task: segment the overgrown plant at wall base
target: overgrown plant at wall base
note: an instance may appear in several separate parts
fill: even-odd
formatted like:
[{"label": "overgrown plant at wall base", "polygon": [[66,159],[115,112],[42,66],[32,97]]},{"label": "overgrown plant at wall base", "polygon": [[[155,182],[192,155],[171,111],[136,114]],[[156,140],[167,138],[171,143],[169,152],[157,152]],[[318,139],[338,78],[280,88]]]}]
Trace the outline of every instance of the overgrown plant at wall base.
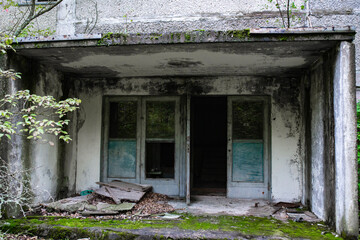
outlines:
[{"label": "overgrown plant at wall base", "polygon": [[[46,136],[54,135],[60,140],[67,142],[72,140],[65,129],[69,122],[66,118],[67,113],[75,111],[81,102],[79,99],[71,98],[59,101],[51,96],[40,96],[35,94],[31,94],[29,90],[21,90],[11,94],[1,93],[2,99],[0,99],[0,144],[4,144],[7,141],[11,141],[14,134],[21,138],[35,140],[35,142],[45,142],[51,145],[55,145],[53,141],[48,141]],[[32,191],[35,189],[31,184],[30,174],[33,169],[25,168],[21,159],[0,159],[0,218],[4,217],[3,214],[4,209],[16,209],[25,214],[25,209],[30,207],[33,197]],[[4,81],[8,82],[21,80],[21,74],[11,69],[4,69],[0,68],[0,81]],[[13,38],[0,33],[0,56],[4,56],[9,51],[15,51],[11,46]],[[15,35],[18,36],[29,23],[19,25],[22,29],[17,28]],[[35,6],[35,1],[31,0],[32,6]],[[30,23],[33,18],[29,14]],[[0,7],[5,3],[0,2]],[[42,14],[41,10],[36,14]]]}]

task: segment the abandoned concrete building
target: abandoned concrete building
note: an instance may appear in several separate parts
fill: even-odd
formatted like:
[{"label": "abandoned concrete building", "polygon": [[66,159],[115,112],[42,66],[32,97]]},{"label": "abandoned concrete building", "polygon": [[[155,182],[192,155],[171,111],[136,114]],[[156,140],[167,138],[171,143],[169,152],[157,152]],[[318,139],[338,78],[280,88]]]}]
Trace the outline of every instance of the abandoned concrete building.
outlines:
[{"label": "abandoned concrete building", "polygon": [[[19,37],[15,52],[10,52],[1,62],[2,66],[22,72],[22,81],[8,83],[8,91],[26,88],[38,94],[49,94],[58,98],[75,97],[82,99],[81,109],[71,116],[69,131],[73,139],[69,145],[55,141],[55,146],[41,145],[15,137],[6,154],[14,164],[25,163],[29,166],[42,166],[34,169],[31,181],[56,197],[63,197],[88,189],[97,188],[96,182],[117,179],[138,183],[152,184],[155,192],[182,197],[189,202],[191,194],[222,194],[230,198],[259,198],[271,201],[302,202],[318,216],[349,236],[358,236],[357,178],[355,108],[356,77],[360,80],[359,51],[355,53],[355,46],[359,48],[359,37],[354,33],[360,22],[360,1],[305,1],[304,9],[297,12],[300,17],[291,29],[278,28],[279,18],[276,7],[264,8],[268,1],[263,0],[179,1],[150,0],[146,1],[106,1],[64,0],[57,9],[41,19],[39,25],[45,24],[57,32],[51,37]],[[46,200],[39,193],[34,201]]]}]

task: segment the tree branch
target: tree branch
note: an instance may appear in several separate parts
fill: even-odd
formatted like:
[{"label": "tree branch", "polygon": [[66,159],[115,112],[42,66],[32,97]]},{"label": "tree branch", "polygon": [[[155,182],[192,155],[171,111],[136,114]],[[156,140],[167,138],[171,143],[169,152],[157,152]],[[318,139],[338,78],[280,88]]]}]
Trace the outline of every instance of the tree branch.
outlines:
[{"label": "tree branch", "polygon": [[45,8],[39,11],[33,18],[34,19],[50,11],[61,3],[63,0],[58,0],[56,3],[47,8]]},{"label": "tree branch", "polygon": [[290,28],[290,0],[287,0],[287,20],[288,24],[287,27]]},{"label": "tree branch", "polygon": [[278,8],[282,22],[283,22],[283,26],[286,27],[285,22],[285,20],[283,14],[281,10],[280,4],[279,4],[278,0],[276,0],[276,4],[277,2],[276,7]]},{"label": "tree branch", "polygon": [[25,20],[16,30],[14,34],[15,37],[19,36],[22,31],[31,23],[31,21],[46,13],[50,11],[61,3],[64,0],[59,0],[54,4],[47,8],[45,8],[36,13],[35,8],[36,3],[35,0],[31,0],[31,3],[30,12],[28,16]]}]

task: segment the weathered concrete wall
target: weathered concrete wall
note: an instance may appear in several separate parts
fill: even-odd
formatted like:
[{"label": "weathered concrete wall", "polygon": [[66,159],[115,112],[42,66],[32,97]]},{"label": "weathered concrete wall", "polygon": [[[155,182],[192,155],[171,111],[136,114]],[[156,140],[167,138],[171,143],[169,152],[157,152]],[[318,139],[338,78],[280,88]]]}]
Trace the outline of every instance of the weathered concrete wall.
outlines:
[{"label": "weathered concrete wall", "polygon": [[[258,0],[249,2],[245,0],[236,1],[232,0],[215,1],[201,0],[195,2],[175,0],[169,1],[160,0],[142,1],[106,1],[68,0],[67,4],[61,7],[69,8],[70,5],[76,9],[76,13],[69,12],[67,18],[74,22],[73,32],[68,31],[68,34],[80,33],[89,33],[91,29],[93,33],[122,32],[122,33],[153,32],[160,32],[191,31],[196,29],[219,30],[224,30],[265,27],[281,27],[281,20],[278,12],[276,8],[266,0]],[[296,0],[295,2],[298,7],[297,13],[298,19],[291,25],[294,27],[315,27],[319,26],[338,27],[351,26],[356,29],[360,29],[360,2],[352,0],[342,0],[344,1],[332,0],[326,1],[318,0],[308,1]],[[357,85],[360,86],[360,49],[360,38],[359,34],[355,37],[356,53],[356,59]],[[57,29],[69,29],[69,22],[64,21],[64,25],[59,22]],[[304,10],[298,10],[301,5],[305,6]]]},{"label": "weathered concrete wall", "polygon": [[72,161],[77,161],[76,181],[76,192],[97,187],[95,182],[100,180],[102,109],[102,96],[107,95],[125,96],[152,95],[183,95],[188,93],[198,95],[271,95],[271,115],[270,119],[271,129],[271,179],[272,193],[271,198],[275,201],[300,201],[302,196],[302,166],[299,125],[301,121],[299,97],[300,91],[299,79],[280,79],[245,77],[209,77],[207,78],[139,78],[99,80],[74,80],[79,90],[79,97],[83,100],[82,109],[78,121],[82,123],[79,129],[77,142],[77,158]]},{"label": "weathered concrete wall", "polygon": [[335,210],[336,220],[336,230],[344,235],[348,237],[357,238],[358,234],[358,208],[357,169],[356,146],[356,123],[355,100],[355,68],[353,63],[354,53],[354,45],[348,42],[341,42],[334,67],[334,105],[335,139],[335,180],[336,206]]},{"label": "weathered concrete wall", "polygon": [[309,190],[310,206],[313,212],[321,218],[330,223],[334,223],[335,215],[334,209],[335,203],[335,180],[334,157],[334,149],[335,145],[334,141],[333,90],[333,79],[334,73],[332,67],[335,63],[334,57],[336,54],[336,50],[332,50],[324,55],[313,67],[310,73],[309,83],[310,87],[309,102],[310,106],[307,114],[309,118],[308,126],[310,133],[309,139],[306,139],[310,154],[306,157],[310,157],[307,171],[310,172],[310,179],[307,180],[312,184]]},{"label": "weathered concrete wall", "polygon": [[[63,160],[60,153],[62,144],[60,144],[56,137],[48,135],[43,136],[46,140],[54,143],[54,146],[40,141],[30,141],[21,136],[14,135],[8,148],[6,160],[10,162],[12,166],[20,171],[26,170],[30,170],[30,185],[35,197],[34,202],[48,201],[52,198],[57,198],[60,189],[63,184],[62,180],[65,174],[62,165]],[[28,89],[33,93],[40,95],[49,95],[54,96],[57,100],[63,96],[61,82],[63,75],[50,67],[46,67],[33,60],[21,57],[11,52],[9,55],[9,67],[17,71],[21,71],[22,75],[21,80],[11,81],[9,83],[8,92],[13,93],[19,90]]]},{"label": "weathered concrete wall", "polygon": [[[65,160],[60,157],[61,142],[54,136],[47,135],[43,138],[54,143],[53,147],[48,142],[42,143],[38,141],[31,141],[29,144],[29,157],[30,165],[33,170],[31,176],[32,187],[35,194],[35,202],[49,201],[49,197],[56,198],[62,183],[62,178],[64,177],[64,173],[61,164],[61,162]],[[50,95],[59,100],[62,96],[62,89],[61,84],[62,74],[48,67],[41,65],[36,68],[32,86],[33,90],[32,92],[40,96]]]},{"label": "weathered concrete wall", "polygon": [[[221,30],[267,27],[281,27],[281,20],[274,4],[270,4],[267,0],[246,1],[224,0],[220,1],[200,0],[195,2],[190,0],[184,1],[176,0],[168,1],[162,0],[140,1],[123,1],[115,0],[109,1],[89,0],[64,0],[57,8],[34,21],[34,28],[55,30],[58,35],[85,33],[103,33],[112,32],[133,33],[191,31],[196,29]],[[297,18],[292,27],[314,26],[343,27],[348,25],[360,29],[360,2],[353,0],[330,0],[326,1],[320,0],[307,1],[297,0],[295,2],[298,7],[296,11]],[[20,7],[19,9],[11,8],[7,11],[0,9],[0,32],[8,32],[10,28],[16,24],[16,20],[21,16],[20,11],[24,11],[28,7]],[[357,86],[360,86],[360,39],[360,34],[355,37],[356,53],[356,66]],[[299,9],[301,5],[305,6],[304,10]]]}]

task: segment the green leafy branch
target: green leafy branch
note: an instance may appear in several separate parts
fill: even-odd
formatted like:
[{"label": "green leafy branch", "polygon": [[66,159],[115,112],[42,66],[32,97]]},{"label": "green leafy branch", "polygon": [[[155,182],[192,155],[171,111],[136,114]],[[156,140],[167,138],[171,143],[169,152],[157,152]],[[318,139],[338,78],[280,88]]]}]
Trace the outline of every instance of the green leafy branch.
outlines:
[{"label": "green leafy branch", "polygon": [[[24,6],[20,6],[16,1],[12,0],[6,0],[2,1],[0,0],[0,7],[7,11],[11,12],[10,9],[15,7],[17,12],[16,16],[16,21],[8,33],[16,37],[21,36],[27,36],[36,33],[33,29],[33,21],[37,18],[50,11],[60,4],[64,0],[58,0],[53,2],[49,4],[37,4],[35,0],[30,0],[28,6],[25,8]],[[48,35],[54,32],[49,29],[45,30],[39,30],[38,34],[44,34],[44,33]]]},{"label": "green leafy branch", "polygon": [[282,26],[285,28],[290,28],[292,24],[296,19],[297,18],[295,12],[300,9],[303,10],[305,9],[305,5],[308,0],[304,0],[303,4],[298,7],[295,3],[294,1],[286,0],[267,0],[269,3],[274,5],[279,12],[280,17],[282,22]]},{"label": "green leafy branch", "polygon": [[72,112],[79,108],[81,100],[74,98],[69,98],[58,102],[53,96],[39,96],[34,94],[30,94],[30,90],[23,90],[7,96],[0,100],[0,141],[4,136],[11,140],[11,135],[17,134],[24,135],[29,139],[33,139],[38,140],[43,139],[43,134],[51,134],[66,142],[72,141],[69,135],[63,128],[68,125],[70,120],[64,118],[68,112]]}]

